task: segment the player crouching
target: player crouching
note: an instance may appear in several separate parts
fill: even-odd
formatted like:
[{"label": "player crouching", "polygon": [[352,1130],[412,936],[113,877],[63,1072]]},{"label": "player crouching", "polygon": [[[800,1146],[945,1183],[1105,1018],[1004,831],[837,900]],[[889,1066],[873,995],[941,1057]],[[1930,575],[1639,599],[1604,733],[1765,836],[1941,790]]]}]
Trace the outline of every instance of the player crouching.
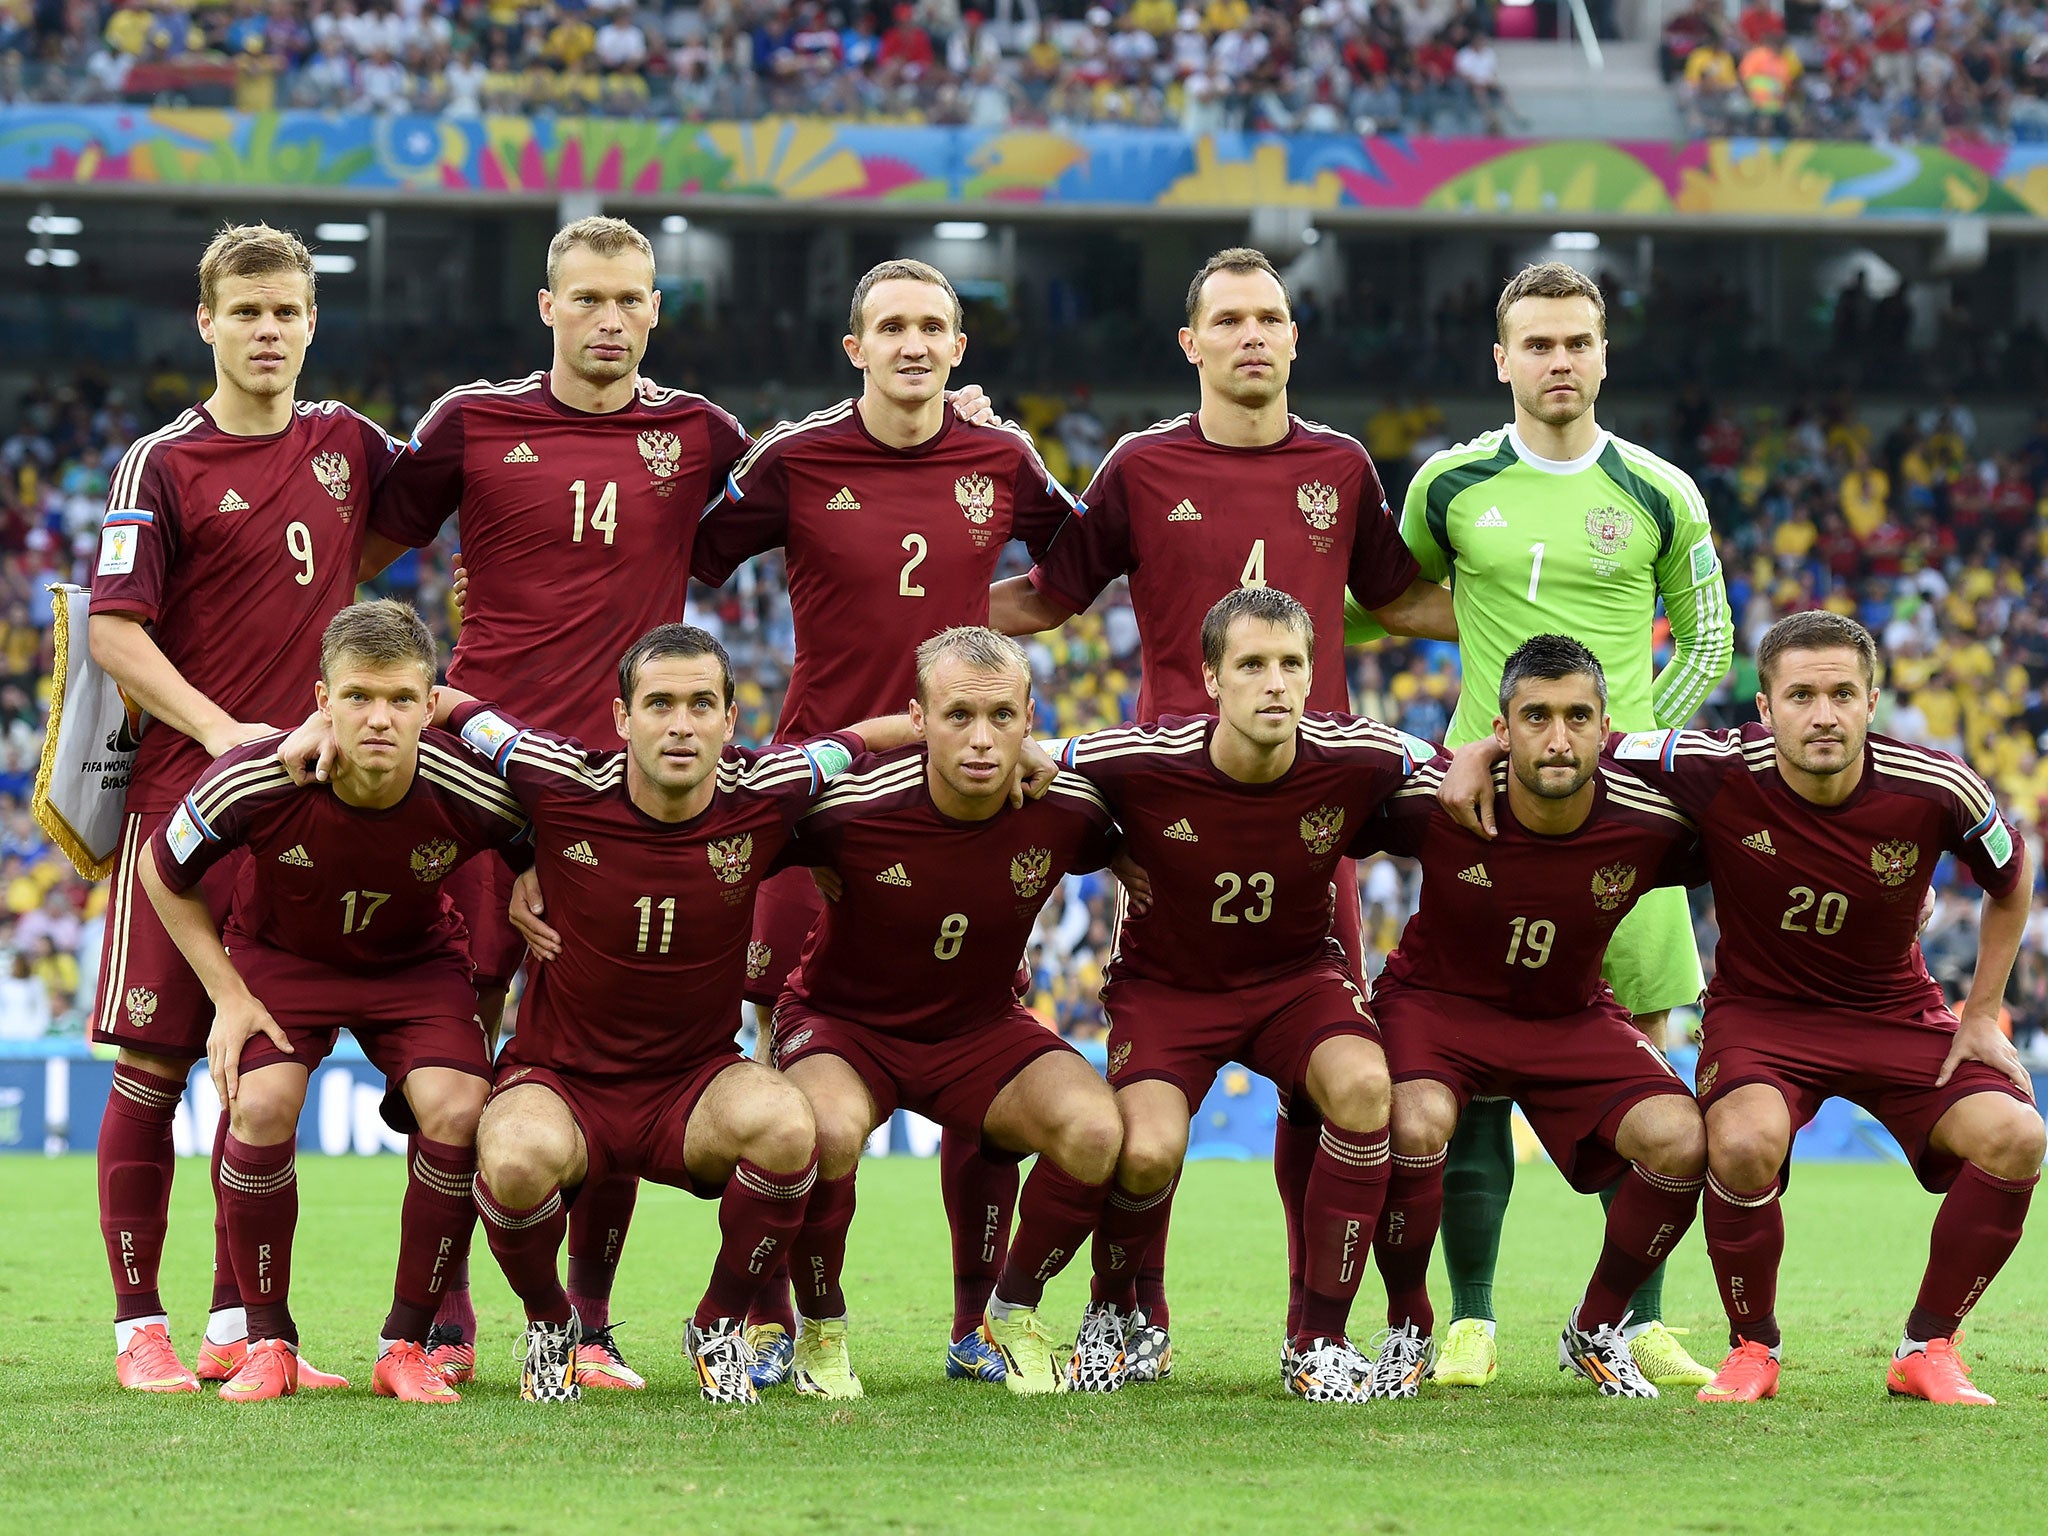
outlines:
[{"label": "player crouching", "polygon": [[452,724],[491,759],[534,823],[536,871],[552,925],[539,940],[542,955],[480,1126],[477,1201],[491,1248],[529,1317],[522,1395],[532,1401],[574,1400],[581,1325],[558,1275],[558,1255],[566,1231],[565,1194],[615,1175],[651,1178],[720,1202],[721,1247],[684,1339],[706,1401],[752,1403],[754,1352],[742,1333],[746,1311],[798,1228],[816,1173],[815,1135],[809,1102],[782,1074],[743,1058],[734,1044],[757,887],[789,842],[795,823],[858,751],[906,745],[909,722],[900,716],[808,742],[747,751],[729,745],[736,721],[730,658],[704,630],[672,623],[645,634],[621,659],[614,723],[626,751],[591,751],[444,689]]},{"label": "player crouching", "polygon": [[[220,1193],[235,1272],[247,1311],[250,1346],[219,1396],[239,1403],[293,1395],[300,1388],[297,1335],[288,1300],[298,1201],[293,1148],[309,1076],[347,1026],[392,1086],[385,1117],[410,1134],[395,1297],[382,1331],[372,1387],[379,1396],[448,1404],[460,1399],[427,1358],[425,1344],[446,1278],[465,1260],[474,1226],[475,1133],[490,1075],[460,923],[440,882],[468,856],[524,844],[526,818],[482,760],[453,738],[424,728],[433,710],[436,647],[416,613],[394,602],[347,607],[326,629],[316,701],[333,734],[338,759],[331,783],[300,789],[277,757],[278,737],[264,737],[220,756],[156,833],[141,878],[166,927],[217,1009],[208,1044],[209,1067],[229,1117]],[[249,850],[248,874],[226,923],[227,947],[197,889],[206,871],[240,847]]]},{"label": "player crouching", "polygon": [[800,824],[792,859],[831,871],[820,883],[837,893],[815,925],[774,1014],[776,1061],[810,1100],[819,1130],[819,1178],[792,1253],[801,1322],[793,1369],[797,1390],[841,1399],[863,1395],[847,1349],[847,1305],[841,1282],[859,1155],[870,1133],[901,1105],[1007,1155],[1039,1154],[1021,1195],[1018,1225],[984,1317],[983,1336],[1001,1355],[1010,1392],[1060,1393],[1083,1362],[1057,1345],[1037,1312],[1046,1282],[1065,1267],[1096,1227],[1122,1140],[1116,1101],[1103,1079],[1015,998],[1014,973],[1041,908],[1066,873],[1100,869],[1116,849],[1116,829],[1100,796],[1079,776],[1060,775],[1044,796],[1013,808],[1010,794],[1032,721],[1029,663],[1019,644],[986,628],[960,627],[921,644],[910,718],[924,748],[865,762],[839,780]]},{"label": "player crouching", "polygon": [[1372,1377],[1375,1397],[1412,1398],[1430,1366],[1433,1314],[1425,1280],[1443,1209],[1445,1152],[1465,1107],[1478,1095],[1515,1099],[1573,1188],[1592,1193],[1622,1179],[1608,1214],[1601,1258],[1560,1339],[1560,1365],[1593,1381],[1604,1396],[1657,1397],[1626,1340],[1630,1297],[1695,1222],[1705,1170],[1706,1138],[1697,1102],[1601,981],[1600,965],[1613,931],[1651,889],[1704,879],[1694,826],[1669,800],[1600,760],[1607,733],[1605,674],[1591,652],[1574,639],[1545,634],[1527,641],[1505,661],[1491,749],[1508,757],[1494,840],[1463,829],[1435,799],[1448,759],[1423,767],[1352,846],[1357,857],[1381,850],[1420,860],[1422,900],[1374,990],[1393,1080],[1393,1173],[1372,1248],[1388,1290],[1388,1323]]}]

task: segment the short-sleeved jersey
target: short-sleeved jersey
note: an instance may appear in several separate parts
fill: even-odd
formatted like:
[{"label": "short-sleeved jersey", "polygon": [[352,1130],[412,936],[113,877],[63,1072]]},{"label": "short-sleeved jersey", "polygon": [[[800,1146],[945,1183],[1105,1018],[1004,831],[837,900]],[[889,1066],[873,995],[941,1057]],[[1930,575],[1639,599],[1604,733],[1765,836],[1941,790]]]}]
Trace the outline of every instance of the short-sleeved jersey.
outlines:
[{"label": "short-sleeved jersey", "polygon": [[[221,431],[202,405],[130,446],[111,479],[91,601],[93,614],[127,614],[146,622],[158,647],[186,681],[236,720],[288,727],[311,710],[323,632],[335,613],[352,601],[371,502],[389,471],[398,446],[375,424],[337,402],[301,402],[284,431],[255,437]],[[176,804],[210,760],[199,742],[161,724],[143,733],[126,800],[129,811],[152,816]]]},{"label": "short-sleeved jersey", "polygon": [[1655,887],[1704,881],[1695,827],[1674,802],[1630,775],[1603,764],[1594,780],[1594,805],[1579,829],[1564,835],[1535,834],[1517,821],[1508,800],[1505,762],[1495,769],[1497,837],[1489,840],[1462,829],[1435,799],[1449,757],[1441,756],[1418,771],[1360,831],[1349,852],[1356,858],[1383,851],[1419,860],[1422,870],[1421,905],[1406,925],[1382,975],[1401,984],[1474,999],[1520,1017],[1551,1018],[1583,1010],[1607,992],[1600,970],[1610,936],[1640,898]]},{"label": "short-sleeved jersey", "polygon": [[249,866],[224,932],[230,952],[243,939],[357,974],[386,975],[451,950],[463,952],[464,928],[443,887],[445,877],[478,851],[513,849],[527,839],[527,818],[487,762],[454,737],[430,728],[421,735],[417,770],[404,797],[394,807],[370,809],[348,805],[327,785],[295,786],[277,757],[278,735],[244,744],[212,763],[154,835],[151,850],[166,886],[179,893],[190,891],[213,865],[238,848],[248,850]]},{"label": "short-sleeved jersey", "polygon": [[[1507,656],[1537,633],[1569,632],[1596,652],[1608,677],[1610,714],[1617,729],[1637,730],[1684,725],[1723,677],[1732,654],[1732,621],[1704,500],[1689,475],[1647,451],[1603,431],[1585,457],[1569,462],[1549,461],[1528,451],[1511,425],[1431,457],[1417,474],[1406,495],[1400,533],[1431,580],[1451,579],[1465,685],[1446,740],[1452,748],[1489,735]],[[1652,622],[1660,595],[1671,622],[1675,653],[1663,672],[1653,676]]]},{"label": "short-sleeved jersey", "polygon": [[1610,760],[1677,802],[1699,826],[1722,931],[1709,996],[1768,998],[1912,1018],[1942,1002],[1942,993],[1926,969],[1917,941],[1922,901],[1941,853],[1954,851],[1986,892],[2004,896],[2019,879],[2022,856],[2017,836],[1998,813],[1991,791],[1973,771],[1948,754],[1870,734],[1866,741],[1862,778],[1844,804],[1823,808],[1797,795],[1780,776],[1769,729],[1754,723],[1726,732],[1669,731],[1618,735],[1610,740]]},{"label": "short-sleeved jersey", "polygon": [[788,844],[795,823],[830,779],[862,749],[858,737],[836,737],[756,751],[728,747],[717,765],[715,794],[706,810],[686,822],[664,823],[638,809],[628,795],[625,753],[587,751],[579,742],[530,728],[496,707],[472,702],[457,709],[451,722],[471,746],[489,757],[533,823],[535,865],[547,900],[547,919],[562,936],[562,955],[535,967],[519,1016],[519,1060],[592,1077],[675,1070],[731,1043],[738,1029],[755,893]]},{"label": "short-sleeved jersey", "polygon": [[863,761],[836,782],[800,822],[792,861],[832,867],[843,881],[843,895],[825,905],[786,988],[789,995],[814,1009],[914,1040],[940,1040],[1010,1013],[1015,1006],[1014,975],[1038,914],[1065,875],[1100,869],[1116,851],[1115,825],[1100,794],[1080,775],[1059,774],[1045,796],[976,823],[946,818],[933,803],[926,782],[927,753],[920,747]]},{"label": "short-sleeved jersey", "polygon": [[1332,874],[1355,834],[1433,750],[1376,721],[1350,715],[1309,713],[1300,721],[1295,761],[1277,782],[1247,785],[1227,777],[1209,759],[1215,717],[1167,717],[1154,724],[1110,729],[1075,738],[1060,747],[1061,765],[1086,777],[1102,794],[1124,835],[1124,848],[1149,877],[1154,899],[1146,912],[1124,917],[1109,975],[1143,978],[1194,991],[1226,991],[1263,983],[1334,955]]},{"label": "short-sleeved jersey", "polygon": [[1400,597],[1419,572],[1399,534],[1374,465],[1361,443],[1342,433],[1290,416],[1287,435],[1273,446],[1245,449],[1211,443],[1192,412],[1123,438],[1104,459],[1079,506],[1030,575],[1035,589],[1077,613],[1115,579],[1128,573],[1141,646],[1140,720],[1201,713],[1211,707],[1202,680],[1200,622],[1218,599],[1243,586],[1270,586],[1287,592],[1306,606],[1316,628],[1313,684],[1308,701],[1312,709],[1342,711],[1350,706],[1343,660],[1343,609],[1347,589],[1369,610]]},{"label": "short-sleeved jersey", "polygon": [[1026,432],[1002,423],[973,426],[946,409],[935,436],[907,450],[884,445],[867,430],[854,399],[764,434],[725,482],[725,493],[706,511],[696,534],[692,574],[712,586],[722,585],[743,560],[779,546],[784,548],[796,651],[776,741],[801,740],[848,723],[904,710],[915,689],[914,648],[941,629],[988,622],[990,583],[1006,541],[1021,538],[1036,558],[1075,504],[1046,470]]},{"label": "short-sleeved jersey", "polygon": [[642,381],[628,406],[605,415],[578,411],[558,401],[542,371],[506,384],[478,383],[448,392],[424,415],[373,511],[373,530],[398,542],[423,547],[454,512],[469,581],[464,624],[448,671],[449,683],[474,696],[511,701],[547,729],[597,744],[616,740],[611,714],[618,658],[648,629],[683,619],[692,540],[699,515],[746,448],[746,435],[735,419],[703,397]]}]

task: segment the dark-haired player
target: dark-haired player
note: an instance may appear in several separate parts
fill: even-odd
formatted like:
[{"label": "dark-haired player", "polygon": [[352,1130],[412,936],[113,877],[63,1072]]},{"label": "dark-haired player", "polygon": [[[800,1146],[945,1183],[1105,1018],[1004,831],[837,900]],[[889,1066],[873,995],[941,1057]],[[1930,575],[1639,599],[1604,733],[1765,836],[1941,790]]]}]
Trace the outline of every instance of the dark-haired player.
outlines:
[{"label": "dark-haired player", "polygon": [[[174,1351],[157,1280],[174,1171],[172,1121],[193,1061],[204,1054],[213,1012],[204,989],[137,886],[147,843],[211,759],[303,716],[308,689],[319,676],[321,631],[351,597],[359,572],[369,503],[398,449],[378,427],[337,402],[295,402],[295,386],[317,323],[312,256],[295,235],[260,224],[225,227],[208,246],[199,268],[198,332],[214,353],[215,389],[208,399],[128,447],[112,477],[91,599],[91,655],[153,725],[143,733],[127,792],[91,1030],[94,1041],[119,1050],[97,1145],[100,1219],[115,1291],[116,1379],[129,1389],[178,1393],[233,1376],[247,1348],[224,1222],[217,1216],[214,1296],[196,1378]],[[223,921],[242,861],[233,857],[214,867],[202,887],[212,919]],[[301,1362],[300,1387],[343,1384]]]},{"label": "dark-haired player", "polygon": [[[220,1397],[241,1403],[292,1395],[299,1389],[298,1333],[288,1303],[298,1210],[294,1142],[310,1074],[348,1027],[410,1113],[386,1112],[411,1132],[394,1301],[380,1334],[373,1390],[412,1402],[453,1403],[458,1395],[426,1357],[426,1340],[447,1276],[465,1260],[474,1224],[475,1129],[491,1078],[462,929],[442,882],[468,856],[523,845],[528,825],[485,761],[452,737],[424,728],[434,709],[436,646],[416,613],[399,603],[375,602],[345,608],[326,629],[316,701],[337,745],[331,783],[298,788],[265,737],[230,751],[206,770],[152,838],[142,880],[165,928],[205,987],[215,1012],[207,1052],[229,1125],[220,1175],[229,1246],[248,1321],[248,1349]],[[201,888],[206,873],[240,849],[249,861],[225,929],[216,926]]]},{"label": "dark-haired player", "polygon": [[[1232,590],[1273,587],[1292,594],[1306,607],[1317,635],[1310,709],[1341,712],[1350,709],[1343,658],[1344,599],[1347,591],[1392,633],[1456,639],[1450,594],[1423,575],[1395,527],[1376,469],[1358,440],[1290,413],[1287,386],[1299,338],[1286,286],[1269,259],[1255,249],[1231,248],[1213,255],[1191,279],[1179,344],[1199,379],[1199,408],[1123,438],[1104,460],[1074,514],[1035,569],[994,589],[990,623],[1009,634],[1052,628],[1088,606],[1117,578],[1127,576],[1141,644],[1140,722],[1210,711],[1198,638],[1210,606]],[[1274,1170],[1288,1219],[1292,1313],[1298,1311],[1302,1254],[1298,1217],[1318,1141],[1314,1116],[1305,1109],[1280,1116]],[[1163,1278],[1165,1225],[1157,1252],[1145,1259],[1142,1316],[1133,1324],[1132,1381],[1162,1380],[1172,1369]],[[1363,981],[1357,882],[1349,860],[1337,864],[1336,935]]]},{"label": "dark-haired player", "polygon": [[[1006,543],[1019,538],[1038,556],[1073,506],[1021,428],[963,420],[946,403],[946,387],[967,346],[959,298],[944,273],[924,262],[892,259],[867,271],[853,291],[844,349],[863,380],[859,396],[766,432],[727,479],[724,495],[707,509],[695,535],[693,575],[721,586],[744,560],[780,546],[785,554],[795,655],[775,741],[802,741],[846,721],[902,711],[916,690],[916,647],[944,629],[987,621],[990,582]],[[949,1376],[1001,1379],[1002,1360],[980,1337],[980,1322],[1003,1258],[1017,1192],[1016,1164],[982,1157],[980,1138],[951,1133],[942,1144],[941,1179],[953,1240],[956,1308],[945,1361]],[[748,999],[766,1009],[778,999],[822,904],[808,872],[790,868],[763,884],[748,965]],[[762,1292],[749,1334],[758,1354],[757,1386],[774,1385],[787,1372],[796,1326],[787,1285],[774,1284]]]},{"label": "dark-haired player", "polygon": [[1313,1401],[1362,1402],[1371,1366],[1345,1339],[1346,1324],[1387,1185],[1389,1084],[1375,1019],[1332,930],[1332,871],[1352,838],[1430,749],[1370,719],[1302,711],[1312,680],[1315,628],[1299,602],[1274,588],[1236,590],[1213,605],[1203,623],[1204,681],[1217,713],[1097,732],[1067,743],[1061,761],[1101,790],[1124,834],[1126,853],[1150,877],[1152,904],[1123,921],[1101,998],[1110,1026],[1108,1075],[1124,1121],[1124,1143],[1094,1248],[1094,1294],[1075,1349],[1074,1384],[1083,1390],[1113,1390],[1123,1383],[1139,1262],[1156,1237],[1186,1151],[1190,1118],[1223,1065],[1238,1060],[1322,1116],[1300,1212],[1303,1293],[1284,1345],[1288,1390]]},{"label": "dark-haired player", "polygon": [[1376,1361],[1375,1396],[1413,1397],[1430,1361],[1434,1317],[1425,1282],[1442,1210],[1445,1151],[1465,1105],[1482,1093],[1517,1100],[1570,1184],[1588,1192],[1621,1180],[1596,1269],[1560,1340],[1560,1362],[1592,1380],[1604,1395],[1658,1396],[1623,1337],[1631,1295],[1695,1221],[1707,1150],[1697,1102],[1601,980],[1601,960],[1612,932],[1650,889],[1703,878],[1693,826],[1671,801],[1600,759],[1607,733],[1606,680],[1595,656],[1576,639],[1541,634],[1505,658],[1493,739],[1508,757],[1496,771],[1497,838],[1466,832],[1435,799],[1445,760],[1420,769],[1352,845],[1358,856],[1381,850],[1420,860],[1423,897],[1373,990],[1393,1085],[1392,1172],[1373,1251],[1388,1291],[1388,1331]]},{"label": "dark-haired player", "polygon": [[980,1325],[1013,1393],[1062,1391],[1070,1361],[1038,1316],[1044,1285],[1077,1254],[1096,1225],[1122,1136],[1115,1099],[1100,1076],[1014,997],[1013,976],[1040,909],[1065,874],[1101,868],[1116,848],[1116,829],[1099,794],[1079,775],[1059,775],[1046,796],[1012,808],[1010,790],[1033,716],[1028,659],[1015,641],[982,627],[955,627],[920,645],[911,720],[922,746],[850,769],[800,822],[793,857],[829,870],[841,893],[824,909],[774,1014],[776,1062],[810,1099],[819,1132],[819,1178],[791,1254],[802,1318],[793,1373],[799,1390],[837,1398],[862,1395],[847,1349],[847,1304],[841,1282],[859,1155],[870,1133],[901,1104],[965,1138],[1039,1160],[1022,1191],[1019,1219]]},{"label": "dark-haired player", "polygon": [[566,1228],[563,1193],[611,1176],[650,1177],[720,1201],[721,1247],[684,1339],[708,1401],[753,1402],[752,1351],[741,1331],[749,1303],[798,1228],[817,1168],[812,1117],[802,1094],[777,1072],[741,1057],[734,1043],[756,890],[824,785],[863,749],[889,750],[910,740],[903,716],[806,742],[750,751],[730,746],[736,715],[729,658],[714,637],[692,626],[665,625],[640,638],[621,659],[613,720],[626,750],[603,752],[525,726],[491,705],[443,693],[455,729],[492,759],[534,823],[536,862],[559,944],[536,971],[478,1134],[477,1204],[493,1251],[529,1317],[522,1395],[533,1401],[578,1397],[580,1320],[558,1277],[556,1256]]},{"label": "dark-haired player", "polygon": [[[1890,1391],[1938,1402],[1989,1404],[1955,1350],[1960,1324],[2017,1246],[2047,1141],[2023,1065],[1997,1025],[2001,999],[2027,918],[2031,893],[2027,854],[1980,777],[1948,754],[1873,735],[1875,642],[1857,622],[1825,611],[1793,614],[1772,627],[1758,647],[1760,723],[1724,733],[1640,732],[1611,741],[1609,756],[1679,804],[1699,826],[1722,928],[1697,1080],[1707,1125],[1709,1168],[1702,1225],[1731,1326],[1731,1350],[1701,1401],[1755,1401],[1777,1392],[1781,1336],[1774,1301],[1785,1230],[1779,1204],[1794,1134],[1831,1095],[1857,1102],[1895,1135],[1925,1188],[1944,1193],[1920,1290],[1887,1373]],[[1941,853],[1954,853],[1985,891],[1976,976],[1959,1015],[1950,1011],[1916,944],[1922,903]],[[1461,804],[1469,793],[1447,781],[1446,800]]]}]

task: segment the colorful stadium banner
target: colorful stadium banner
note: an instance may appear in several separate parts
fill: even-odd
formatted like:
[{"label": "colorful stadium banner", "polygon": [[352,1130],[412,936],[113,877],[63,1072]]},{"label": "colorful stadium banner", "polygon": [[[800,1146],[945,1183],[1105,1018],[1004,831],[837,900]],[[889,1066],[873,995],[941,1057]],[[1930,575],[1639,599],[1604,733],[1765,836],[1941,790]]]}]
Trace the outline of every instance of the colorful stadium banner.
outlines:
[{"label": "colorful stadium banner", "polygon": [[21,106],[0,108],[0,180],[18,184],[326,188],[350,192],[607,193],[942,205],[951,203],[1246,208],[1256,205],[1483,213],[1778,216],[1807,219],[1948,215],[2048,217],[2048,145],[1951,144],[1946,147],[1721,139],[1677,144],[1222,133],[1192,139],[1175,131],[1127,128],[985,130],[780,119],[735,123],[500,117],[462,122],[433,117]]}]

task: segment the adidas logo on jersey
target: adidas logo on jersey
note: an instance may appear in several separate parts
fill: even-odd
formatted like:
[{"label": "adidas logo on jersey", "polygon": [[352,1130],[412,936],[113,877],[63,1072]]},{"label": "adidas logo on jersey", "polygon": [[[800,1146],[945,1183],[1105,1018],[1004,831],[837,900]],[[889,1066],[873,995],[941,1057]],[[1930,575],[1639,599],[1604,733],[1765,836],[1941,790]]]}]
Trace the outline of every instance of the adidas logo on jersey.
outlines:
[{"label": "adidas logo on jersey", "polygon": [[900,862],[877,874],[876,879],[880,883],[906,888],[910,887],[912,883],[903,865]]},{"label": "adidas logo on jersey", "polygon": [[1170,839],[1191,843],[1199,842],[1199,838],[1186,818],[1181,818],[1164,829],[1163,835]]},{"label": "adidas logo on jersey", "polygon": [[503,462],[507,464],[534,464],[539,462],[539,456],[523,439],[518,445],[504,455]]},{"label": "adidas logo on jersey", "polygon": [[1776,851],[1767,828],[1744,837],[1741,841],[1744,846],[1768,855],[1775,856]]},{"label": "adidas logo on jersey", "polygon": [[1505,528],[1509,525],[1498,507],[1494,506],[1489,508],[1487,512],[1476,520],[1475,526],[1481,528]]},{"label": "adidas logo on jersey", "polygon": [[301,843],[294,846],[279,855],[279,862],[288,866],[298,868],[313,868],[313,862]]},{"label": "adidas logo on jersey", "polygon": [[586,839],[563,849],[563,858],[591,867],[598,867],[599,860]]},{"label": "adidas logo on jersey", "polygon": [[229,488],[219,502],[218,510],[222,513],[236,512],[249,509],[249,504],[234,489]]},{"label": "adidas logo on jersey", "polygon": [[1468,867],[1459,872],[1458,879],[1485,888],[1491,888],[1493,884],[1482,863]]},{"label": "adidas logo on jersey", "polygon": [[826,503],[826,510],[860,510],[861,504],[848,487],[843,487]]},{"label": "adidas logo on jersey", "polygon": [[1167,522],[1194,522],[1202,520],[1202,515],[1189,500],[1184,499],[1167,514]]}]

